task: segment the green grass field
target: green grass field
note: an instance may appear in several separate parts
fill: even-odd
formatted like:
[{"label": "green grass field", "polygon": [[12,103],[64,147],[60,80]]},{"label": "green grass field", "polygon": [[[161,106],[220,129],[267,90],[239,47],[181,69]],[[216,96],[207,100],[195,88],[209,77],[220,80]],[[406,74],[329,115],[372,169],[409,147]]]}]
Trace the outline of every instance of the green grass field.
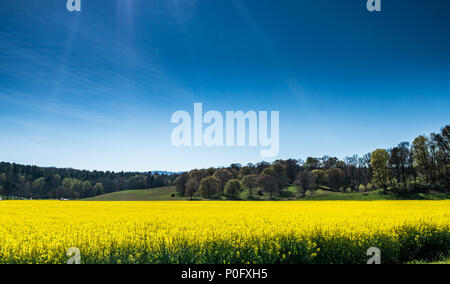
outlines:
[{"label": "green grass field", "polygon": [[156,188],[151,189],[141,190],[131,190],[115,192],[102,195],[91,198],[85,199],[83,200],[96,201],[157,201],[180,200],[185,200],[188,198],[180,197],[171,197],[171,195],[175,193],[175,187],[171,186],[166,187]]},{"label": "green grass field", "polygon": [[359,200],[363,201],[386,200],[438,200],[449,199],[450,195],[443,193],[433,192],[429,194],[417,193],[405,195],[384,194],[382,190],[376,190],[367,192],[345,193],[339,192],[325,191],[319,192],[310,197],[306,197],[305,200]]},{"label": "green grass field", "polygon": [[[277,197],[277,200],[309,200],[313,201],[320,200],[350,200],[363,201],[386,200],[437,200],[448,199],[450,198],[449,194],[438,193],[426,194],[413,194],[406,196],[398,196],[390,194],[384,194],[382,190],[378,190],[367,192],[346,193],[323,190],[313,193],[313,195],[302,199],[297,199],[295,193],[295,189],[291,187],[284,190],[284,192],[291,193],[289,197]],[[172,201],[188,200],[189,198],[176,195],[173,198],[172,195],[176,193],[174,186],[167,186],[169,187],[164,187],[142,190],[130,190],[110,193],[83,200],[98,201]],[[269,200],[269,194],[263,194],[262,196],[258,195],[254,195],[254,200]],[[246,191],[240,195],[240,200],[248,200],[248,193]],[[204,198],[194,197],[195,200],[201,200]]]}]

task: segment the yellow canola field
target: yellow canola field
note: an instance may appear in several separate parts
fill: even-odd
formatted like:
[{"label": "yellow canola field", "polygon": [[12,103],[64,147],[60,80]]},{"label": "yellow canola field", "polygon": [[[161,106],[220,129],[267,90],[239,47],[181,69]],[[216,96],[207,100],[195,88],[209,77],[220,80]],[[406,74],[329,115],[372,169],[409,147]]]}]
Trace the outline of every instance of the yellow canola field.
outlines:
[{"label": "yellow canola field", "polygon": [[0,201],[0,263],[65,263],[69,260],[68,249],[74,247],[80,249],[81,263],[304,263],[365,263],[369,257],[366,252],[372,246],[381,249],[382,263],[396,263],[419,259],[430,259],[448,255],[450,244],[450,200],[442,201],[374,201],[370,202],[334,201],[303,202],[299,201],[265,202],[202,201],[198,202],[98,202],[76,201]]}]

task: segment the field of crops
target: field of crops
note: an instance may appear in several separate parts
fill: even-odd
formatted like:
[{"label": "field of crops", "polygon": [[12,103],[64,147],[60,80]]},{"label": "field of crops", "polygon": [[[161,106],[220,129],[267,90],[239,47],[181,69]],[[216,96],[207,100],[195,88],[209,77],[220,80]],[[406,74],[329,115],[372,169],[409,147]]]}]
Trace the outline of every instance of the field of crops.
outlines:
[{"label": "field of crops", "polygon": [[68,249],[74,247],[81,251],[81,263],[301,263],[367,263],[367,250],[372,246],[380,249],[382,263],[402,263],[414,260],[433,259],[449,255],[450,243],[450,201],[441,201],[384,201],[362,202],[340,201],[294,202],[229,202],[217,201],[187,202],[134,202],[0,201],[0,263],[66,263],[69,258],[67,254]]}]

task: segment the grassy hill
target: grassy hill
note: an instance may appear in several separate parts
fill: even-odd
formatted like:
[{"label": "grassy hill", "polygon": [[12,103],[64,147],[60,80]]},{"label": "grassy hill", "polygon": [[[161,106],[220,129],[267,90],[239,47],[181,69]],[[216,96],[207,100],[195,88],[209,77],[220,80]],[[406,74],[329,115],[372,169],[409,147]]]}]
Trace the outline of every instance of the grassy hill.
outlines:
[{"label": "grassy hill", "polygon": [[156,201],[179,200],[185,200],[188,198],[180,197],[170,197],[176,192],[174,186],[163,187],[143,190],[131,190],[115,192],[97,196],[92,198],[83,199],[89,201]]},{"label": "grassy hill", "polygon": [[386,194],[382,193],[385,191],[381,190],[377,190],[366,192],[356,192],[348,193],[327,191],[325,190],[312,193],[314,194],[310,197],[306,197],[305,200],[358,200],[362,201],[385,200],[438,200],[449,199],[450,195],[448,194],[436,192],[430,192],[429,194],[421,193],[416,193],[402,194],[402,195],[390,193]]},{"label": "grassy hill", "polygon": [[[384,194],[382,190],[378,190],[367,192],[344,193],[340,192],[335,192],[324,190],[314,192],[312,196],[307,197],[303,199],[296,199],[295,196],[296,196],[294,187],[291,187],[284,190],[290,197],[278,197],[277,200],[357,200],[362,201],[385,200],[433,200],[448,199],[450,198],[449,194],[437,193],[436,192],[429,194],[412,194],[405,196],[401,196],[389,194]],[[190,199],[186,197],[180,197],[176,195],[173,197],[176,191],[174,186],[163,187],[141,190],[130,190],[111,193],[98,196],[92,198],[84,199],[90,201],[165,201],[188,200]],[[255,196],[255,200],[269,200],[268,194],[263,194],[262,196],[258,195]],[[245,192],[240,195],[240,200],[247,200],[248,196],[248,192]],[[199,197],[195,197],[194,200],[203,200]],[[218,201],[222,199],[214,199]]]}]

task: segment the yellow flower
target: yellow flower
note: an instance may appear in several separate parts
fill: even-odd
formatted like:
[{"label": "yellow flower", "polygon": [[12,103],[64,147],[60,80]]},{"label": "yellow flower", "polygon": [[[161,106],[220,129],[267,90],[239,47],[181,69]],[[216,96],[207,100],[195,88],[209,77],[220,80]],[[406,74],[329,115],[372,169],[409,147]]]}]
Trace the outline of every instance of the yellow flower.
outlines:
[{"label": "yellow flower", "polygon": [[296,255],[301,253],[314,258],[325,253],[320,248],[330,242],[340,247],[341,255],[332,255],[329,259],[346,256],[351,257],[353,252],[349,247],[363,251],[382,242],[373,236],[377,234],[394,246],[403,235],[415,241],[415,246],[422,246],[424,241],[446,236],[440,243],[448,244],[450,227],[450,200],[437,201],[390,201],[356,202],[335,201],[319,202],[250,202],[216,201],[188,202],[98,202],[76,201],[63,202],[57,201],[0,201],[0,263],[67,263],[73,255],[67,256],[68,248],[79,248],[82,263],[92,262],[97,263],[157,263],[166,262],[177,263],[189,261],[197,263],[230,263],[232,259],[240,263],[261,263],[269,259],[275,263],[288,259],[298,259]]}]

